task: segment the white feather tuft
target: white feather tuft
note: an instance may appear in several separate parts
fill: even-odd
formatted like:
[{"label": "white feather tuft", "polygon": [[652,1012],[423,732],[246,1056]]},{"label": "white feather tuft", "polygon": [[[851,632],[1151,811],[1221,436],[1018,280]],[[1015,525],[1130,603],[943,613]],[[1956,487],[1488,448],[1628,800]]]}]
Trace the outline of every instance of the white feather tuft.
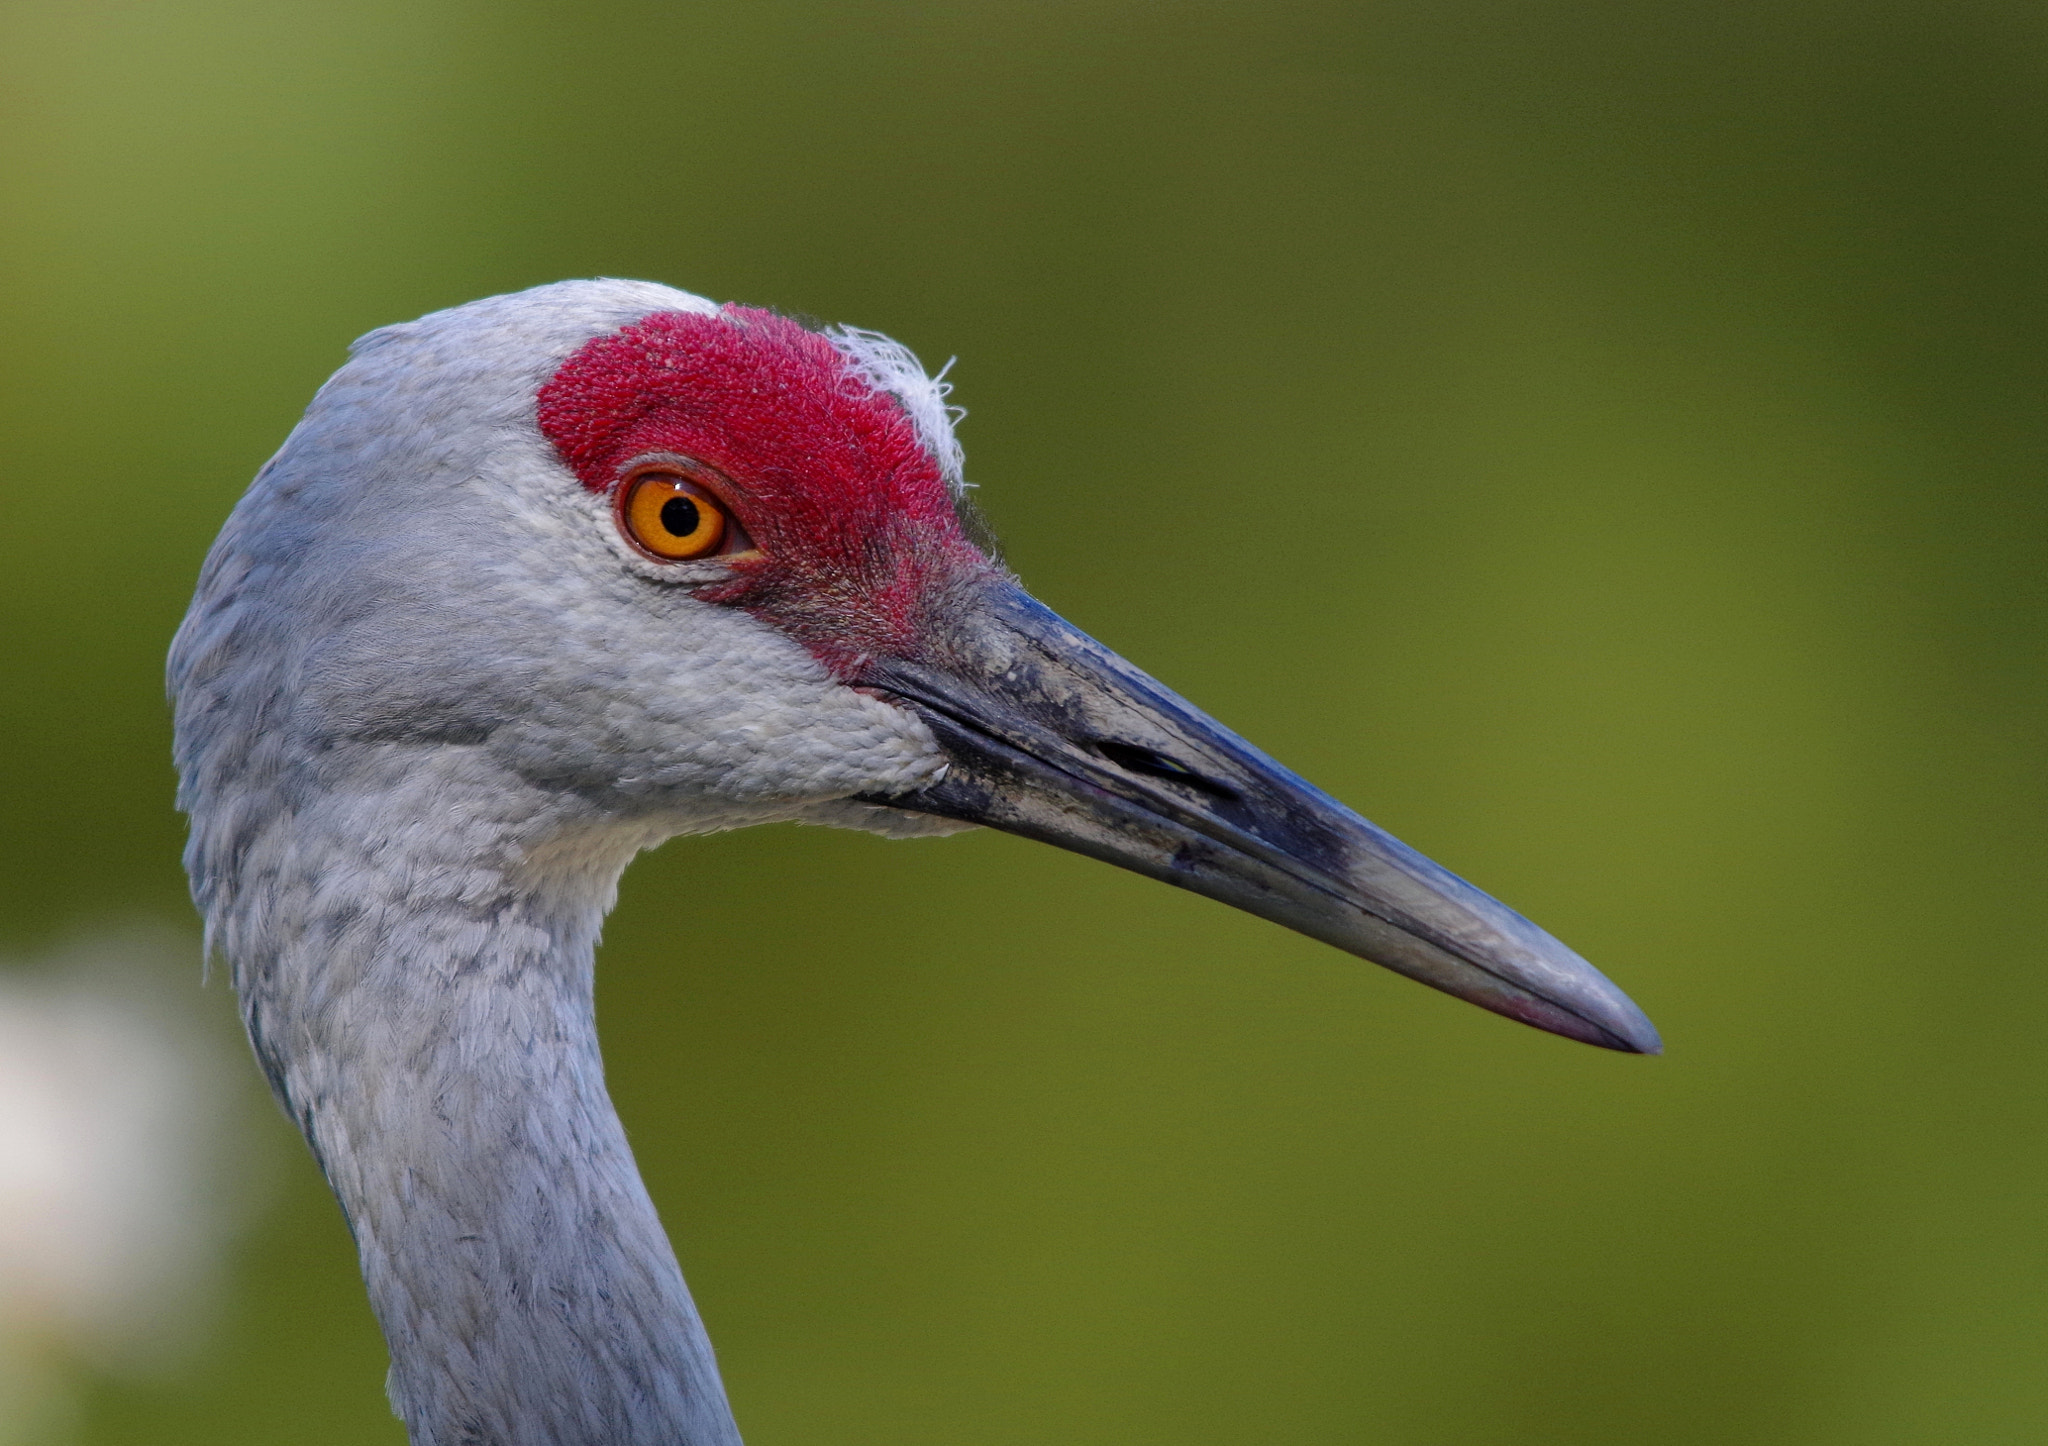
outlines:
[{"label": "white feather tuft", "polygon": [[895,396],[911,420],[925,449],[932,455],[954,496],[962,495],[971,485],[964,480],[964,453],[953,428],[966,414],[964,408],[946,402],[953,385],[944,379],[955,362],[951,359],[935,375],[928,374],[915,354],[904,345],[878,332],[842,325],[828,328],[825,334],[868,384]]}]

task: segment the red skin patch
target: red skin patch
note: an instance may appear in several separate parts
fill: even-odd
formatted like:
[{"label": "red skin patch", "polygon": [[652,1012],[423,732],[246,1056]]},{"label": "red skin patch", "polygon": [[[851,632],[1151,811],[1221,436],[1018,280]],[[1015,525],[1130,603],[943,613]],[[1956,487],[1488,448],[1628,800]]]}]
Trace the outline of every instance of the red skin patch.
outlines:
[{"label": "red skin patch", "polygon": [[700,598],[737,605],[787,630],[842,678],[852,678],[872,655],[914,657],[930,623],[963,588],[996,575],[995,565],[966,537],[942,474],[896,397],[865,382],[827,338],[771,312],[728,305],[717,315],[662,311],[584,345],[539,389],[538,425],[588,489],[608,495],[635,460],[665,452],[707,464],[732,484],[734,510],[758,551],[732,559],[733,581],[698,590]]}]

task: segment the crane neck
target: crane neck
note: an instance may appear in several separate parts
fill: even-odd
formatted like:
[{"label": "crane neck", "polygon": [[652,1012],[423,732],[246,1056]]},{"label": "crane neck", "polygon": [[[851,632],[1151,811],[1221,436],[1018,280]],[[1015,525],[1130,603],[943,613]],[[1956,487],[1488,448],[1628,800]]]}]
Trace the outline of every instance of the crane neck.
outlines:
[{"label": "crane neck", "polygon": [[301,810],[262,858],[265,875],[242,890],[228,877],[208,914],[234,969],[251,1037],[274,1085],[315,1151],[352,1227],[373,1306],[391,1351],[390,1396],[417,1446],[739,1446],[710,1345],[606,1090],[594,1021],[593,958],[597,930],[627,859],[653,839],[628,827],[571,829],[534,819],[435,826],[429,819],[464,815],[441,790],[404,786],[377,801]]}]

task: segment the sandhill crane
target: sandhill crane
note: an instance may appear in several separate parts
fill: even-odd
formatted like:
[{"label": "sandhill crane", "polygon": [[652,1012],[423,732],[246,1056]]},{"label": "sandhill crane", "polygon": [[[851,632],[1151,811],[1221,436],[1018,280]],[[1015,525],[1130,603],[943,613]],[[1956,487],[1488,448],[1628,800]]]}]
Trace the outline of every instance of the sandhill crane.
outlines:
[{"label": "sandhill crane", "polygon": [[1563,945],[1298,778],[1034,601],[971,537],[945,390],[902,347],[871,331],[827,329],[641,282],[563,282],[444,311],[364,337],[224,525],[170,657],[189,870],[212,950],[227,959],[256,1055],[341,1200],[392,1360],[387,1389],[416,1446],[729,1446],[739,1440],[705,1334],[604,1088],[593,1015],[593,943],[628,859],[671,836],[788,819],[908,836],[984,824],[1071,849],[1219,899],[1524,1022],[1614,1050],[1656,1052],[1657,1034],[1626,996]]}]

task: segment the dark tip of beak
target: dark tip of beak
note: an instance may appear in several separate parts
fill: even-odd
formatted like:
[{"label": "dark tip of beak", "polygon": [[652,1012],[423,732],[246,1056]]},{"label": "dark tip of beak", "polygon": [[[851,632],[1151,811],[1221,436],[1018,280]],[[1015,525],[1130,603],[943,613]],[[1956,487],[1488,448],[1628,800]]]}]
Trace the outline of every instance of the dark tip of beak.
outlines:
[{"label": "dark tip of beak", "polygon": [[[1503,1007],[1495,1006],[1497,1012],[1546,1031],[1620,1053],[1659,1057],[1664,1047],[1655,1026],[1633,1003],[1615,989],[1608,1008],[1582,1012],[1565,1008],[1532,996]],[[1595,1012],[1602,1017],[1589,1018]]]}]

